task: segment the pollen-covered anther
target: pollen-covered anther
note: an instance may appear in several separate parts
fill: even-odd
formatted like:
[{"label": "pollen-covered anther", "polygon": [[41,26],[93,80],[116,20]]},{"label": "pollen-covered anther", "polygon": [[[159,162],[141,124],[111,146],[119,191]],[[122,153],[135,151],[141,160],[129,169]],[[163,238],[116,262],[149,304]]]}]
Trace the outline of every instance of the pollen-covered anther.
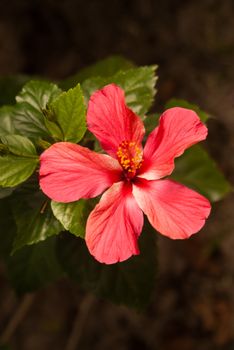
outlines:
[{"label": "pollen-covered anther", "polygon": [[137,168],[138,170],[141,166],[143,161],[142,157],[143,155],[142,149],[138,146],[136,142],[132,141],[122,141],[119,146],[116,154],[118,158],[119,162],[125,171],[130,175],[135,175]]}]

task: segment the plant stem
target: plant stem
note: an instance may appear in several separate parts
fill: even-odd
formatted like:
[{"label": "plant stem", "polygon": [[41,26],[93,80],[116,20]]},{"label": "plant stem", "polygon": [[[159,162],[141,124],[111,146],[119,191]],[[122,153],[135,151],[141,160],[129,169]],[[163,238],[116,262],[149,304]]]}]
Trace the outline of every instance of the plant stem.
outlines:
[{"label": "plant stem", "polygon": [[94,303],[95,299],[92,295],[88,294],[89,295],[85,296],[82,302],[79,306],[79,308],[76,317],[74,321],[73,327],[66,346],[65,350],[76,350],[78,349],[78,345],[80,341],[87,318],[92,307]]},{"label": "plant stem", "polygon": [[18,327],[26,315],[30,308],[34,300],[35,296],[35,294],[26,294],[18,307],[18,308],[13,316],[8,323],[0,338],[0,343],[4,344],[8,343],[11,338]]}]

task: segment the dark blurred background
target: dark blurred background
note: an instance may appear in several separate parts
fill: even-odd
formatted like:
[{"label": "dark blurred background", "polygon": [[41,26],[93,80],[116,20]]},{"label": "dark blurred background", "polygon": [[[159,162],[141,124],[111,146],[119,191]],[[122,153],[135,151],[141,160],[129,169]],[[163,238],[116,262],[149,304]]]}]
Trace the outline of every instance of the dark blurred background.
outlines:
[{"label": "dark blurred background", "polygon": [[[234,29],[234,2],[230,0],[179,0],[152,1],[148,0],[103,0],[97,1],[53,0],[1,0],[0,23],[0,75],[23,73],[37,75],[55,79],[61,79],[98,60],[113,54],[121,54],[138,64],[159,64],[159,90],[155,108],[160,107],[171,97],[183,98],[196,104],[216,117],[209,124],[209,138],[207,147],[229,180],[234,182]],[[186,242],[175,242],[159,236],[159,273],[156,290],[151,303],[145,314],[141,315],[127,309],[85,295],[72,283],[63,281],[48,287],[36,294],[26,315],[12,336],[11,342],[15,350],[77,349],[114,350],[152,349],[159,350],[234,350],[234,223],[233,216],[234,210],[233,195],[229,195],[226,199],[214,205],[211,217],[200,234]],[[21,304],[7,282],[3,268],[0,264],[0,328],[2,332]],[[71,337],[72,326],[77,329]],[[71,342],[79,344],[74,348]]]}]

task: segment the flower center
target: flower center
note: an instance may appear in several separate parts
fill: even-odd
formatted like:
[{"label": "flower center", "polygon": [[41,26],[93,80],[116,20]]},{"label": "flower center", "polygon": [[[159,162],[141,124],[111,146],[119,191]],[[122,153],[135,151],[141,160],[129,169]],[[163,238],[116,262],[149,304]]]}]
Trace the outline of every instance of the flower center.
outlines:
[{"label": "flower center", "polygon": [[131,178],[135,176],[137,170],[141,167],[143,160],[143,154],[142,149],[138,146],[136,142],[132,141],[122,141],[119,146],[117,151],[117,155],[119,163],[120,163],[124,170],[128,178]]}]

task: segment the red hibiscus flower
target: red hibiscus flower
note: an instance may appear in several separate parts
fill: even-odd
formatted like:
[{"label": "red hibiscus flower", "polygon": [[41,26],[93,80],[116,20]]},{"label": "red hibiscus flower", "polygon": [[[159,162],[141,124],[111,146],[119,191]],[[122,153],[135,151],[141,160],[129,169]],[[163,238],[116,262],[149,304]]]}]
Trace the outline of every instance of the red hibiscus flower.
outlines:
[{"label": "red hibiscus flower", "polygon": [[143,213],[147,216],[153,227],[162,234],[173,239],[186,239],[201,229],[210,212],[210,204],[208,200],[196,192],[174,181],[163,178],[171,174],[174,168],[174,159],[182,154],[187,148],[200,141],[205,139],[207,135],[207,128],[200,120],[194,111],[182,108],[170,108],[162,114],[159,124],[150,134],[143,149],[142,142],[145,131],[142,121],[133,111],[126,106],[123,90],[112,83],[92,95],[89,102],[87,117],[88,128],[100,142],[101,146],[109,155],[99,154],[84,147],[68,142],[55,143],[41,155],[40,180],[40,185],[43,192],[52,199],[59,202],[69,202],[76,201],[82,198],[90,198],[100,195],[105,189],[109,188],[102,196],[99,203],[90,214],[87,222],[85,239],[90,252],[98,261],[108,264],[119,262],[139,253],[137,240],[142,230],[143,222]]}]

